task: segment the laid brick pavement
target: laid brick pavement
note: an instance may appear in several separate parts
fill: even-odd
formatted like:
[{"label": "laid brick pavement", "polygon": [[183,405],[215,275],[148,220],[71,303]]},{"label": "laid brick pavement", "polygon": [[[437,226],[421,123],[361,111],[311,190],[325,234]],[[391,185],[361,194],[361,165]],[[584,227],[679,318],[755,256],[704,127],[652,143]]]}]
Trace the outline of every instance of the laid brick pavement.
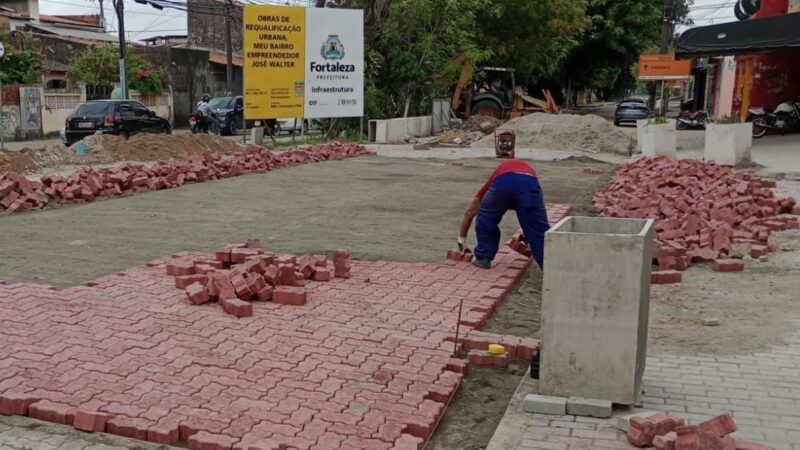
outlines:
[{"label": "laid brick pavement", "polygon": [[[359,449],[418,448],[432,431],[463,376],[450,364],[453,344],[446,339],[454,330],[459,302],[464,301],[464,326],[480,326],[524,273],[531,261],[504,247],[490,272],[461,261],[442,264],[354,261],[351,279],[308,284],[309,300],[305,306],[280,305],[270,302],[254,303],[254,317],[236,319],[212,305],[192,306],[164,269],[170,257],[61,291],[46,285],[18,283],[0,284],[0,342],[0,411],[26,413],[35,418],[72,424],[76,410],[109,415],[103,430],[113,434],[160,443],[188,442],[190,447],[208,449]],[[552,223],[569,213],[568,205],[554,205],[549,208]],[[208,258],[212,255],[183,253],[175,258]]]},{"label": "laid brick pavement", "polygon": [[[642,399],[642,410],[654,410],[677,414],[691,423],[698,423],[715,415],[731,412],[739,429],[733,436],[771,445],[780,450],[800,450],[800,333],[785,340],[786,345],[775,347],[768,351],[731,356],[715,357],[660,355],[648,357],[644,380],[645,393]],[[628,443],[623,433],[616,429],[618,418],[600,419],[571,416],[554,416],[522,413],[521,401],[525,393],[536,393],[536,382],[527,378],[517,391],[487,450],[497,450],[514,448],[548,450],[609,449],[630,450],[636,448]]]}]

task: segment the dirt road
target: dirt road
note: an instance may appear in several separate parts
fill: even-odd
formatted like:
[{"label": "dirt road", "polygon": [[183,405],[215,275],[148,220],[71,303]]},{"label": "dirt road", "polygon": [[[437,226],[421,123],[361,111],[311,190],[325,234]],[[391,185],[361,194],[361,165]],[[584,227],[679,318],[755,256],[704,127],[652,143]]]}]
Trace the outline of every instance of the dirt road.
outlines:
[{"label": "dirt road", "polygon": [[[448,247],[454,244],[459,222],[468,201],[495,164],[492,160],[469,162],[462,167],[443,162],[425,162],[379,158],[360,158],[351,161],[314,164],[257,175],[246,176],[70,207],[56,208],[29,214],[8,215],[0,218],[0,248],[4,249],[0,263],[0,279],[47,282],[62,286],[76,284],[175,252],[186,250],[211,251],[226,243],[240,241],[250,236],[259,237],[267,249],[297,253],[330,250],[339,246],[349,246],[355,258],[441,261]],[[546,191],[548,201],[574,204],[586,201],[592,189],[601,182],[601,177],[582,174],[585,162],[537,163]],[[503,226],[506,231],[517,228],[512,214]]]}]

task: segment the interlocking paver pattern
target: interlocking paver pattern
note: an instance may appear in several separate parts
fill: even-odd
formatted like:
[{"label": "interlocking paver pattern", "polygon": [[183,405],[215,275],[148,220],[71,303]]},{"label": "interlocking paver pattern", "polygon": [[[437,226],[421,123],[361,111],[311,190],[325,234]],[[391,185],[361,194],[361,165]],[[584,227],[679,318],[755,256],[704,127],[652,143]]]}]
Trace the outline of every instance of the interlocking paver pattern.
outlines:
[{"label": "interlocking paver pattern", "polygon": [[[106,432],[159,443],[188,442],[191,448],[230,449],[414,448],[428,438],[446,407],[446,401],[459,387],[462,375],[447,370],[454,346],[447,339],[455,328],[459,303],[464,301],[463,327],[480,316],[488,316],[529,266],[530,260],[506,248],[498,256],[494,270],[480,270],[463,261],[443,264],[353,261],[350,279],[308,283],[309,300],[303,307],[256,301],[253,317],[239,318],[220,313],[216,305],[193,306],[164,269],[170,257],[61,291],[46,285],[16,283],[0,284],[0,405],[41,400],[26,408],[33,417],[72,424],[75,410],[108,414]],[[569,210],[557,204],[550,220],[557,221]],[[172,258],[208,258],[212,255],[183,253]]]}]

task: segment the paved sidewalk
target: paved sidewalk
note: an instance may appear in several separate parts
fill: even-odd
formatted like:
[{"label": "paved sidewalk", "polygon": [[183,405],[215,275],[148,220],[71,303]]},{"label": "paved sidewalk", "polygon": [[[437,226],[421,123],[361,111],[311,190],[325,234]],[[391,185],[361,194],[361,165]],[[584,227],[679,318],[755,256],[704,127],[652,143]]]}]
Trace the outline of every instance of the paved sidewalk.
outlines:
[{"label": "paved sidewalk", "polygon": [[[772,348],[768,351],[735,356],[715,357],[657,355],[648,358],[644,378],[645,394],[642,398],[642,410],[655,410],[678,414],[690,423],[695,423],[726,412],[732,412],[739,429],[733,436],[775,446],[778,450],[800,450],[800,332],[785,340],[786,345]],[[626,440],[623,433],[615,429],[618,418],[598,419],[570,416],[554,416],[522,413],[521,401],[527,393],[536,392],[536,382],[526,375],[486,450],[495,450],[516,448],[544,450],[611,449],[635,449]]]}]

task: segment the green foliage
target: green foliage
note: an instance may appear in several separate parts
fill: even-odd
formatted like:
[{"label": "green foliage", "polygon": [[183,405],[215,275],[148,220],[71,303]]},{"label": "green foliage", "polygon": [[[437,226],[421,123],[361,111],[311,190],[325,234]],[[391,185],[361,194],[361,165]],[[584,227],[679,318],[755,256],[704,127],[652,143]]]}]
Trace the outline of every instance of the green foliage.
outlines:
[{"label": "green foliage", "polygon": [[483,48],[494,50],[489,63],[494,66],[514,67],[523,80],[529,76],[539,77],[552,75],[568,52],[577,45],[581,33],[588,24],[585,2],[576,0],[494,0],[489,8],[482,8],[478,16],[477,24],[480,30],[480,41]]},{"label": "green foliage", "polygon": [[[88,47],[79,55],[72,60],[67,73],[68,79],[72,82],[82,81],[90,85],[109,85],[119,82],[119,48],[114,46],[100,46],[98,47]],[[127,79],[129,88],[136,90],[146,95],[157,95],[163,93],[163,86],[160,75],[157,69],[141,55],[129,48],[127,54]]]},{"label": "green foliage", "polygon": [[411,99],[411,112],[427,112],[430,108],[430,98],[439,95],[449,95],[450,89],[460,73],[461,67],[455,60],[462,53],[469,61],[478,62],[489,56],[489,51],[478,42],[475,26],[477,12],[488,6],[488,0],[395,0],[390,4],[388,19],[382,28],[375,44],[375,50],[383,56],[381,68],[377,73],[375,86],[382,90],[387,99],[388,115],[396,115],[404,113],[406,99]]},{"label": "green foliage", "polygon": [[722,124],[737,124],[741,123],[741,117],[737,115],[724,115],[715,121],[715,123]]},{"label": "green foliage", "polygon": [[[365,112],[366,120],[402,116],[408,103],[410,115],[430,113],[432,98],[450,97],[463,66],[456,61],[463,55],[473,66],[502,66],[516,69],[518,84],[546,83],[557,86],[599,90],[610,95],[636,85],[636,66],[641,53],[652,47],[658,48],[665,0],[327,0],[327,7],[364,9],[366,60]],[[670,4],[667,19],[671,25],[689,23],[688,7],[694,0],[668,0]],[[339,120],[334,125],[334,132],[357,128],[357,120]]]},{"label": "green foliage", "polygon": [[661,125],[669,123],[668,119],[664,116],[657,116],[650,118],[647,123],[651,125]]},{"label": "green foliage", "polygon": [[5,53],[0,66],[0,75],[3,83],[35,84],[41,81],[42,58],[40,54],[30,49],[30,40],[26,38],[22,38],[22,49],[14,49],[10,43],[10,37],[8,32],[2,32],[0,35],[0,42],[2,42],[5,48]]},{"label": "green foliage", "polygon": [[623,2],[615,0],[588,0],[587,15],[590,23],[580,39],[580,44],[572,50],[563,63],[559,76],[561,82],[570,82],[576,87],[601,90],[607,92],[618,92],[633,87],[636,82],[636,75],[632,69],[643,51],[658,41],[661,31],[663,0],[630,0]]}]

